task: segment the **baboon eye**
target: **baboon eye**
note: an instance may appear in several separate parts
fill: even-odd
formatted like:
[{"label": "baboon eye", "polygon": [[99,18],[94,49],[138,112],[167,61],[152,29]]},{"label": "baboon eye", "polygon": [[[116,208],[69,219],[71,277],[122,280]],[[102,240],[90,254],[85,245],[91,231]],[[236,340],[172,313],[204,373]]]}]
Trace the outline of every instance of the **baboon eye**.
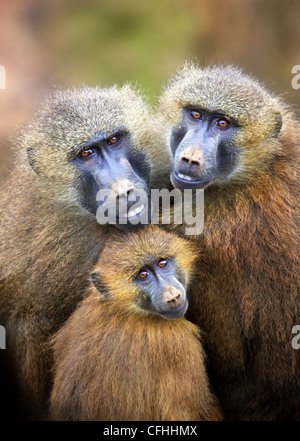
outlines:
[{"label": "baboon eye", "polygon": [[110,145],[116,144],[120,139],[120,135],[114,135],[110,137],[111,138],[106,139],[107,144]]},{"label": "baboon eye", "polygon": [[195,119],[201,119],[202,117],[201,113],[199,111],[195,110],[190,110],[190,116]]},{"label": "baboon eye", "polygon": [[144,270],[140,271],[138,275],[139,277],[139,278],[143,279],[147,278],[150,274],[148,271]]},{"label": "baboon eye", "polygon": [[159,263],[157,263],[160,268],[163,268],[167,265],[168,261],[167,259],[162,259],[157,262]]},{"label": "baboon eye", "polygon": [[87,150],[82,150],[79,154],[79,156],[83,158],[87,158],[88,157],[94,153],[94,150],[92,149],[85,149]]},{"label": "baboon eye", "polygon": [[216,123],[219,127],[223,128],[227,127],[230,123],[227,119],[218,119],[216,122]]},{"label": "baboon eye", "polygon": [[190,112],[189,112],[191,117],[195,119],[202,119],[202,116],[200,112],[196,110],[190,110]]}]

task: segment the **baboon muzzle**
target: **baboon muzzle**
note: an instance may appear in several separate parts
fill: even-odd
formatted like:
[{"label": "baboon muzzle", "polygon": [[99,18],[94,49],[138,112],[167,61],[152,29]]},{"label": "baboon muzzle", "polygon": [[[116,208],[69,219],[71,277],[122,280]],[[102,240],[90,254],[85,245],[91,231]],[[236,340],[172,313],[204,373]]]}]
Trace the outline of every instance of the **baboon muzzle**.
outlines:
[{"label": "baboon muzzle", "polygon": [[185,290],[183,289],[182,291],[175,287],[170,285],[165,287],[160,300],[153,305],[157,313],[161,314],[164,318],[173,319],[183,317],[188,307],[188,303]]},{"label": "baboon muzzle", "polygon": [[163,300],[170,309],[172,309],[178,307],[182,305],[184,301],[184,299],[181,292],[176,288],[172,286],[167,286],[164,291],[163,294]]}]

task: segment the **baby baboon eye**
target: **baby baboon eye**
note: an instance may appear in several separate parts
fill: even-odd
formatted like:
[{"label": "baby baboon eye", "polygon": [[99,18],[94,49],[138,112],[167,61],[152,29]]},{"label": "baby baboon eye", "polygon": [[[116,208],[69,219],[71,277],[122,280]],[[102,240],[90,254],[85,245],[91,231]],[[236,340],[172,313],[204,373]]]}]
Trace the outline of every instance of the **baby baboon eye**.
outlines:
[{"label": "baby baboon eye", "polygon": [[86,158],[88,157],[94,153],[94,149],[85,149],[87,150],[82,150],[79,154],[80,157],[82,158]]},{"label": "baby baboon eye", "polygon": [[230,123],[227,119],[218,119],[216,122],[216,123],[219,127],[223,128],[227,127]]},{"label": "baby baboon eye", "polygon": [[167,259],[162,259],[158,261],[157,265],[161,268],[163,268],[167,265],[168,261]]},{"label": "baby baboon eye", "polygon": [[116,144],[120,139],[122,137],[119,135],[114,135],[110,137],[111,138],[106,139],[107,144],[110,145]]},{"label": "baby baboon eye", "polygon": [[202,116],[200,112],[196,110],[192,109],[191,109],[189,113],[192,118],[197,119],[202,119]]},{"label": "baby baboon eye", "polygon": [[139,278],[143,279],[147,278],[150,274],[149,272],[145,270],[141,270],[138,275],[139,277]]}]

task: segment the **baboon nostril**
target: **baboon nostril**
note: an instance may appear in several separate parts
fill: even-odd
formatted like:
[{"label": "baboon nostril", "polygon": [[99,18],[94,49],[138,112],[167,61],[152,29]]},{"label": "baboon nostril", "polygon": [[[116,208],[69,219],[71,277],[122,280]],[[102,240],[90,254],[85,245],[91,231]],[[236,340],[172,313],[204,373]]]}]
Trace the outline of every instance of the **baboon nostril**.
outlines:
[{"label": "baboon nostril", "polygon": [[182,157],[182,161],[186,163],[189,166],[199,166],[200,164],[200,162],[186,157]]},{"label": "baboon nostril", "polygon": [[189,147],[182,153],[181,157],[181,161],[183,162],[190,167],[195,166],[199,167],[197,166],[201,165],[202,157],[203,155],[201,150],[197,147]]},{"label": "baboon nostril", "polygon": [[178,298],[180,298],[180,293],[177,293],[179,294],[173,296],[173,297],[168,300],[167,299],[167,303],[176,303]]},{"label": "baboon nostril", "polygon": [[121,193],[117,194],[116,199],[119,200],[121,198],[128,198],[132,193],[133,195],[134,189],[132,189],[134,188],[130,189],[126,192],[119,192]]},{"label": "baboon nostril", "polygon": [[117,180],[112,186],[112,189],[116,196],[117,201],[121,198],[126,198],[132,193],[130,192],[134,192],[134,185],[132,182],[125,178]]},{"label": "baboon nostril", "polygon": [[163,299],[167,305],[171,308],[173,308],[179,306],[183,303],[184,300],[180,292],[177,288],[172,287],[168,287],[163,294]]},{"label": "baboon nostril", "polygon": [[134,194],[134,189],[132,188],[133,189],[129,189],[127,192],[127,196]]},{"label": "baboon nostril", "polygon": [[170,300],[172,301],[167,302],[169,306],[171,306],[173,308],[179,306],[183,303],[183,300],[180,300],[176,298],[177,299]]}]

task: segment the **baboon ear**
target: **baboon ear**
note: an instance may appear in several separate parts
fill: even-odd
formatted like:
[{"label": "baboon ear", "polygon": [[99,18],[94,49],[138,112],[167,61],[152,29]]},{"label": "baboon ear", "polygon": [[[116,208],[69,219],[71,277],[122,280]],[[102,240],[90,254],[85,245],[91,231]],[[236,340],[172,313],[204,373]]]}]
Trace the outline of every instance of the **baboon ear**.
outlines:
[{"label": "baboon ear", "polygon": [[99,272],[94,271],[91,275],[91,279],[94,286],[99,292],[101,296],[102,297],[106,299],[110,298],[110,296],[105,287],[105,286],[101,280],[101,277]]},{"label": "baboon ear", "polygon": [[38,174],[39,174],[39,170],[34,161],[33,149],[32,147],[28,147],[27,150],[27,155],[28,161],[33,170]]},{"label": "baboon ear", "polygon": [[282,117],[280,113],[276,113],[275,116],[275,127],[273,135],[274,138],[277,138],[279,135],[282,125],[283,122]]}]

